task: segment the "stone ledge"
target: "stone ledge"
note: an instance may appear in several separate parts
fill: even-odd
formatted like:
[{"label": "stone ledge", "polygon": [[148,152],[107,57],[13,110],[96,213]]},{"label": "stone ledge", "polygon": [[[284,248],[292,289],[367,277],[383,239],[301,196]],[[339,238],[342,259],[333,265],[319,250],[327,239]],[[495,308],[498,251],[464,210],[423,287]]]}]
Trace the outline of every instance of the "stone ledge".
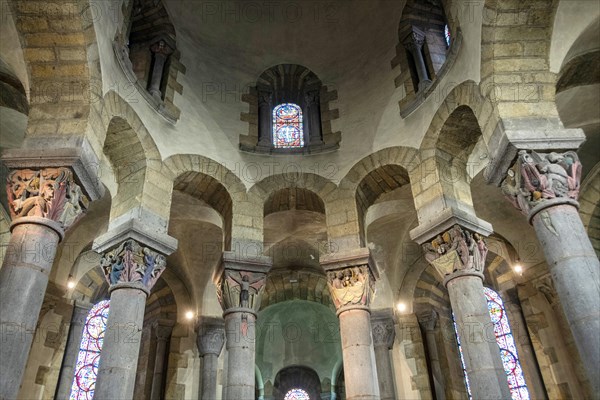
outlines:
[{"label": "stone ledge", "polygon": [[319,261],[321,266],[326,272],[351,267],[363,265],[368,265],[371,272],[376,280],[380,277],[379,270],[368,248],[354,248],[356,249],[347,250],[340,252],[329,253],[321,256]]},{"label": "stone ledge", "polygon": [[164,233],[151,232],[146,229],[144,224],[141,220],[131,219],[122,224],[111,228],[109,231],[95,239],[92,247],[95,252],[103,253],[116,247],[126,240],[132,239],[166,256],[171,255],[177,248],[178,240]]}]

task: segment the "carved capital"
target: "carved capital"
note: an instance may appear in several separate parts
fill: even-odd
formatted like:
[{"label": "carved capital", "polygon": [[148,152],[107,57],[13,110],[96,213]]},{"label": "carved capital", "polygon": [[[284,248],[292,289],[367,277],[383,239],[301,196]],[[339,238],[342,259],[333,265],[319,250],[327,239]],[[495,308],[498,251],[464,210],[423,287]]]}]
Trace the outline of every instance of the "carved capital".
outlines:
[{"label": "carved capital", "polygon": [[572,200],[577,201],[579,193],[582,167],[577,155],[573,150],[562,153],[553,152],[549,153],[539,153],[532,151],[521,150],[514,165],[508,171],[508,175],[501,184],[502,192],[512,204],[526,215],[535,207],[549,200],[556,199]]},{"label": "carved capital", "polygon": [[[259,107],[270,107],[272,100],[272,93],[269,91],[262,90],[258,90],[258,101]],[[269,112],[270,114],[270,109]]]},{"label": "carved capital", "polygon": [[425,33],[418,29],[419,28],[412,27],[410,33],[403,38],[402,43],[406,49],[412,52],[415,51],[420,51],[425,41]]},{"label": "carved capital", "polygon": [[395,335],[395,328],[393,316],[393,311],[388,313],[373,313],[371,317],[371,321],[373,340],[374,346],[385,346],[390,350],[393,346]]},{"label": "carved capital", "polygon": [[167,56],[173,53],[174,50],[163,40],[159,40],[150,47],[150,50],[155,54],[161,54]]},{"label": "carved capital", "polygon": [[212,318],[205,318],[199,322],[197,337],[197,344],[200,355],[204,356],[208,354],[212,354],[218,357],[220,354],[224,345],[225,341],[224,321],[222,319]]},{"label": "carved capital", "polygon": [[153,326],[156,337],[159,341],[167,341],[171,336],[173,328],[173,324],[170,320],[169,322],[171,323],[168,323],[157,321]]},{"label": "carved capital", "polygon": [[488,251],[487,246],[483,238],[480,234],[472,232],[458,225],[454,225],[451,229],[439,235],[431,241],[423,244],[426,260],[433,265],[442,278],[456,272],[471,272],[482,274],[483,272]]},{"label": "carved capital", "polygon": [[270,269],[272,264],[270,258],[266,257],[261,257],[251,260],[240,258],[233,252],[224,252],[222,262],[221,271],[216,281],[218,299],[224,311],[235,309],[242,311],[258,313],[260,306],[260,300],[266,284],[266,274]]},{"label": "carved capital", "polygon": [[349,306],[369,306],[374,292],[373,286],[374,280],[369,268],[366,264],[328,271],[327,276],[328,287],[334,304],[338,312],[342,307]]},{"label": "carved capital", "polygon": [[305,101],[308,107],[313,106],[319,104],[320,98],[320,91],[318,90],[310,90],[312,91],[307,91],[304,95]]},{"label": "carved capital", "polygon": [[435,310],[431,310],[429,313],[422,315],[418,317],[418,320],[422,327],[427,331],[434,331],[438,322],[439,318],[438,314]]},{"label": "carved capital", "polygon": [[28,169],[13,170],[8,176],[7,193],[10,213],[12,219],[24,217],[42,217],[57,222],[66,230],[82,217],[89,205],[89,200],[83,193],[79,185],[75,182],[71,169],[63,167],[56,168]]},{"label": "carved capital", "polygon": [[129,239],[114,249],[104,254],[100,262],[106,278],[110,285],[115,285],[121,283],[133,283],[138,282],[143,285],[150,291],[166,267],[166,260],[165,256],[142,245],[136,241]]}]

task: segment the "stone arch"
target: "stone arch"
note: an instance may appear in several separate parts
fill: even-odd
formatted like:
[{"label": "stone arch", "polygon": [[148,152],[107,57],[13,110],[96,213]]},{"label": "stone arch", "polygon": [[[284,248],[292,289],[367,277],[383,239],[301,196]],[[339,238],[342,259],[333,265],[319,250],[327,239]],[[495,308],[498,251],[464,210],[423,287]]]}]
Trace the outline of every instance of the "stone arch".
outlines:
[{"label": "stone arch", "polygon": [[273,388],[273,398],[276,400],[283,400],[287,392],[292,389],[300,389],[306,391],[310,398],[311,399],[321,399],[321,386],[319,376],[313,369],[305,366],[288,366],[278,372],[275,378]]},{"label": "stone arch", "polygon": [[266,216],[272,213],[280,211],[297,210],[303,210],[317,212],[325,215],[325,205],[322,199],[315,193],[307,189],[294,187],[292,188],[283,188],[271,194],[264,204],[264,215]]},{"label": "stone arch", "polygon": [[297,299],[316,302],[331,308],[335,312],[330,296],[326,278],[324,274],[313,271],[301,270],[303,271],[278,270],[269,273],[267,277],[267,281],[261,303],[261,309],[280,302]]},{"label": "stone arch", "polygon": [[165,186],[165,179],[161,173],[162,159],[154,140],[134,110],[115,91],[110,91],[105,96],[102,118],[106,134],[102,141],[103,151],[111,166],[117,188],[114,194],[110,217],[111,225],[122,223],[122,219],[127,219],[126,215],[133,213],[159,232],[165,232],[168,218],[168,209],[165,205],[163,199],[171,194]]},{"label": "stone arch", "polygon": [[410,171],[419,165],[420,158],[417,149],[405,147],[392,147],[383,149],[368,156],[357,162],[341,180],[338,191],[333,195],[326,198],[331,209],[336,211],[328,216],[328,230],[330,234],[330,240],[345,241],[346,245],[355,246],[364,245],[365,234],[364,229],[364,220],[367,210],[380,195],[398,188],[408,183]]},{"label": "stone arch", "polygon": [[[481,81],[482,93],[497,105],[501,118],[537,116],[558,116],[554,102],[554,88],[557,78],[549,69],[549,57],[550,41],[556,9],[559,2],[550,0],[541,2],[525,2],[514,0],[506,1],[486,0],[483,11],[481,54]],[[535,82],[527,77],[535,75]],[[530,39],[524,42],[524,36]]]},{"label": "stone arch", "polygon": [[581,194],[579,199],[580,207],[579,212],[591,242],[598,256],[600,257],[600,162],[589,172],[587,177],[581,187]]},{"label": "stone arch", "polygon": [[[257,212],[258,206],[248,198],[244,184],[234,173],[221,164],[211,159],[199,155],[179,154],[167,158],[163,163],[162,174],[172,189],[181,190],[198,198],[214,208],[223,217],[223,227],[226,250],[233,248],[232,242],[236,239],[243,239],[256,240],[257,235],[252,216],[262,216],[262,210]],[[169,191],[169,202],[163,202],[170,211],[172,198]],[[251,218],[249,222],[247,219],[249,214]]]}]

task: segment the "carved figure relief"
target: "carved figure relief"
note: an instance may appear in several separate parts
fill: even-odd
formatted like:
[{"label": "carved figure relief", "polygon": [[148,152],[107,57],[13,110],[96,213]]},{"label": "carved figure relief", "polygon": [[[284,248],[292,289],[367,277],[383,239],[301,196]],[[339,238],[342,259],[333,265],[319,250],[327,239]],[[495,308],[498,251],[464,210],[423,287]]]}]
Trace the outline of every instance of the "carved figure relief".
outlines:
[{"label": "carved figure relief", "polygon": [[371,277],[368,265],[357,266],[329,272],[328,275],[328,285],[334,304],[338,308],[348,305],[361,305],[368,306],[373,290]]},{"label": "carved figure relief", "polygon": [[462,228],[458,225],[454,225],[451,229],[438,236],[430,242],[423,244],[426,260],[434,266],[442,278],[447,275],[459,271],[473,271],[483,273],[488,250],[482,236]]},{"label": "carved figure relief", "polygon": [[220,302],[224,310],[237,307],[248,308],[258,311],[260,307],[260,299],[266,283],[266,275],[262,273],[258,273],[232,270],[225,270],[217,286],[217,294]]},{"label": "carved figure relief", "polygon": [[11,172],[8,177],[7,191],[10,213],[13,219],[21,217],[32,216],[46,218],[61,223],[65,230],[71,226],[84,214],[90,202],[80,188],[74,181],[72,172],[69,168],[47,168],[39,170],[22,169]]},{"label": "carved figure relief", "polygon": [[502,183],[501,188],[504,194],[515,207],[527,215],[531,209],[544,200],[563,197],[577,200],[580,188],[582,166],[576,153],[572,151],[561,153],[552,152],[546,154],[533,151],[529,153],[522,149],[518,155],[517,161],[508,172],[508,176]]},{"label": "carved figure relief", "polygon": [[145,285],[148,289],[152,288],[166,267],[166,258],[161,254],[141,245],[134,240],[127,240],[115,249],[105,254],[101,259],[100,264],[104,272],[106,278],[109,284],[140,282]]}]

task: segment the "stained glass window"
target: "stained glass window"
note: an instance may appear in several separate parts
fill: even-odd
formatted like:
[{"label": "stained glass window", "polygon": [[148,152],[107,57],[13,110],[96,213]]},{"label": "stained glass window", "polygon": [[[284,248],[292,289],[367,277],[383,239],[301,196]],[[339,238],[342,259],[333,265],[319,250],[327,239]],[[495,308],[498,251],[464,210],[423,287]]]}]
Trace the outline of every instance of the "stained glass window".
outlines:
[{"label": "stained glass window", "polygon": [[289,391],[288,391],[284,398],[284,400],[310,400],[310,398],[307,392],[301,389],[293,389]]},{"label": "stained glass window", "polygon": [[109,310],[109,300],[105,300],[94,305],[88,314],[85,323],[78,356],[75,367],[75,374],[72,386],[69,400],[92,400],[94,392],[99,363]]},{"label": "stained glass window", "polygon": [[465,379],[465,384],[467,389],[468,397],[471,400],[472,398],[471,390],[470,388],[470,384],[466,370],[466,366],[463,353],[457,326],[454,316],[454,314],[452,314],[454,328],[457,340],[458,347],[461,364],[463,371],[463,372]]},{"label": "stained glass window", "polygon": [[448,25],[446,24],[444,28],[444,34],[446,43],[448,47],[450,46],[451,38],[451,33]]},{"label": "stained glass window", "polygon": [[[525,381],[522,369],[520,364],[514,339],[501,297],[496,292],[491,289],[484,287],[484,294],[487,301],[488,309],[491,320],[494,325],[494,331],[504,369],[506,374],[512,400],[529,400],[530,396]],[[467,373],[466,374],[464,359],[457,329],[456,323],[454,322],[462,367],[465,375],[465,381],[470,400],[472,398]]]},{"label": "stained glass window", "polygon": [[291,148],[304,147],[303,122],[302,110],[298,105],[291,103],[283,103],[273,108],[273,144],[275,148]]}]

